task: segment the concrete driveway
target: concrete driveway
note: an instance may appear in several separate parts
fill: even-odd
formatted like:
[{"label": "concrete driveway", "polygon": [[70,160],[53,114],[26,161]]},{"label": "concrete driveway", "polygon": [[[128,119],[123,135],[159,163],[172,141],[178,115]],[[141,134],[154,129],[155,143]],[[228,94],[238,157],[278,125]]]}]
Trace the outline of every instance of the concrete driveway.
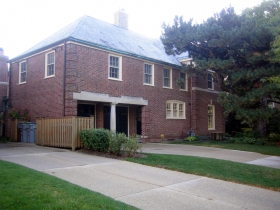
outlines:
[{"label": "concrete driveway", "polygon": [[165,154],[170,154],[183,155],[203,157],[213,158],[238,162],[251,164],[276,168],[280,169],[280,156],[275,156],[263,155],[258,153],[252,152],[248,152],[236,150],[231,150],[218,148],[206,147],[175,144],[147,143],[142,145],[142,152],[146,153]]},{"label": "concrete driveway", "polygon": [[[62,149],[48,148],[25,143],[9,143],[5,144],[0,144],[0,159],[16,163],[51,175],[111,197],[115,199],[142,209],[152,210],[153,209],[212,209],[261,209],[280,209],[280,193],[259,188],[217,180],[205,177],[193,175],[151,167],[119,160],[89,155]],[[144,145],[144,152],[146,147],[149,145]]]}]

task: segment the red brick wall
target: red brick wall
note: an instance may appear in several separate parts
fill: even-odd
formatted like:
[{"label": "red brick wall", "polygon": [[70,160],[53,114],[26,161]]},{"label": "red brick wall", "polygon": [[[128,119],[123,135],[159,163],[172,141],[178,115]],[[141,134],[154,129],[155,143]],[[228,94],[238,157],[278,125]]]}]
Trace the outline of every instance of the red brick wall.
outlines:
[{"label": "red brick wall", "polygon": [[[184,134],[189,128],[189,108],[186,104],[186,120],[166,120],[166,100],[178,100],[186,102],[189,97],[189,92],[180,91],[175,82],[179,75],[179,70],[173,69],[172,74],[173,82],[173,89],[169,89],[163,88],[163,66],[158,64],[154,64],[155,82],[155,86],[149,86],[143,85],[143,71],[144,61],[130,57],[122,56],[122,81],[108,80],[108,61],[109,53],[102,51],[86,47],[73,44],[70,44],[66,46],[68,51],[67,56],[66,101],[66,115],[76,115],[77,102],[73,98],[73,92],[89,91],[90,92],[105,93],[115,97],[128,96],[141,97],[146,100],[148,100],[149,105],[142,108],[142,134],[149,137],[151,139],[160,139],[160,135],[163,134],[168,138],[173,138],[180,137],[183,130]],[[129,124],[130,134],[136,134],[136,129],[135,115],[136,110],[130,107],[130,126]],[[103,127],[103,122],[98,122],[97,127]]]},{"label": "red brick wall", "polygon": [[[8,82],[8,67],[7,65],[8,57],[1,54],[0,57],[0,82]],[[2,111],[2,103],[3,97],[7,97],[8,96],[7,93],[8,85],[2,84],[0,84],[0,102],[1,106],[0,110]],[[4,126],[1,122],[0,125],[0,131],[1,131],[0,135],[4,134],[7,135],[8,127],[9,129],[9,124],[6,122],[5,128]],[[6,114],[6,118],[7,120],[7,116]],[[6,130],[6,132],[3,131]]]},{"label": "red brick wall", "polygon": [[45,78],[45,53],[41,53],[25,59],[27,63],[27,72],[26,83],[22,84],[19,84],[19,62],[24,61],[22,60],[18,61],[11,64],[11,83],[10,96],[11,102],[13,107],[17,109],[22,110],[26,109],[29,110],[31,121],[35,121],[36,117],[62,117],[62,93],[63,57],[63,48],[57,46],[55,54],[55,77]]},{"label": "red brick wall", "polygon": [[[66,77],[65,78],[66,89],[65,96],[65,115],[70,116],[77,115],[77,100],[73,100],[73,92],[78,93],[82,91],[101,93],[105,93],[115,97],[127,96],[140,97],[148,101],[148,105],[142,107],[142,135],[147,136],[149,140],[156,141],[160,140],[160,135],[164,134],[165,138],[177,138],[186,133],[190,128],[190,124],[191,118],[190,113],[190,91],[179,91],[179,87],[176,84],[176,80],[179,76],[179,70],[175,69],[172,70],[172,89],[163,88],[163,70],[164,66],[159,64],[154,64],[154,76],[155,74],[154,86],[149,86],[143,85],[143,68],[145,61],[137,59],[132,57],[122,56],[122,81],[108,80],[108,61],[109,53],[104,51],[71,43],[70,42],[67,46]],[[64,46],[60,47],[56,47],[55,60],[55,77],[45,79],[45,53],[41,53],[25,59],[27,62],[27,80],[26,84],[18,84],[19,76],[19,63],[21,60],[11,64],[11,94],[10,96],[13,107],[21,110],[25,109],[29,109],[32,122],[37,117],[61,117],[63,113],[63,105],[62,101],[63,93],[63,82]],[[216,129],[222,129],[222,123],[218,122],[221,111],[219,111],[220,107],[216,104],[217,94],[210,94],[205,92],[199,93],[196,97],[197,106],[202,107],[196,110],[197,118],[196,127],[198,128],[197,132],[207,133],[207,106],[210,97],[215,104],[216,116]],[[166,100],[177,100],[185,102],[185,107],[186,119],[166,119]],[[129,106],[129,135],[136,134],[136,106]],[[103,127],[103,104],[96,102],[96,127],[99,128]]]},{"label": "red brick wall", "polygon": [[[207,78],[206,78],[202,76],[196,76],[192,78],[192,83],[193,87],[198,87],[204,89],[202,90],[193,90],[192,95],[193,106],[192,111],[192,128],[195,132],[196,133],[200,135],[207,135],[213,132],[225,132],[225,118],[223,114],[223,109],[219,103],[217,102],[219,94],[216,93],[216,91],[220,91],[219,83],[218,82],[214,82],[214,89],[213,91],[208,89],[207,86]],[[215,129],[209,130],[208,129],[208,105],[214,105],[215,109]]]}]

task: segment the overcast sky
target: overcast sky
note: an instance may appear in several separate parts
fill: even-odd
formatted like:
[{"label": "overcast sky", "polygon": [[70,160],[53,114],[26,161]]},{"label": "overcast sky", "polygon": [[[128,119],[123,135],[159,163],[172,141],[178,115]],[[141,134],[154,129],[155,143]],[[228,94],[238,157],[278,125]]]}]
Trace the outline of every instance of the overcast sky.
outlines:
[{"label": "overcast sky", "polygon": [[161,27],[163,22],[168,23],[172,23],[175,15],[183,16],[186,21],[193,17],[194,21],[199,23],[211,16],[216,12],[219,12],[221,9],[232,5],[238,14],[243,9],[261,4],[262,0],[177,0],[0,0],[0,47],[4,48],[4,53],[11,58],[15,57],[27,50],[36,44],[77,19],[84,15],[88,15],[93,17],[111,23],[115,22],[113,14],[120,9],[124,9],[129,16],[128,23],[129,30],[154,38],[159,38],[161,34]]}]

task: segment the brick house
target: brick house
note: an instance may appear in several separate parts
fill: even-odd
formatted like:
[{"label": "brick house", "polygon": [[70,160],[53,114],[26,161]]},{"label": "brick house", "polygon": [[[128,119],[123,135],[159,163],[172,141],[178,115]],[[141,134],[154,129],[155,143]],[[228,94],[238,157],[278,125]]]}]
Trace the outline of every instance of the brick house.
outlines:
[{"label": "brick house", "polygon": [[5,112],[7,99],[8,93],[8,67],[7,63],[8,61],[8,57],[4,55],[4,51],[1,47],[0,49],[0,99],[1,103],[0,120],[0,136],[4,136],[5,132],[4,125],[4,115],[3,115]]},{"label": "brick house", "polygon": [[[194,130],[197,134],[204,135],[213,132],[224,132],[224,123],[223,110],[217,102],[219,88],[211,76],[214,72],[209,72],[208,80],[198,77],[187,78],[186,73],[182,71],[182,63],[176,57],[167,55],[160,40],[152,39],[142,36],[127,29],[127,20],[122,10],[116,14],[116,25],[107,23],[88,16],[84,16],[59,31],[22,54],[10,60],[10,93],[9,98],[12,106],[18,109],[28,109],[33,122],[39,117],[86,116],[95,117],[95,128],[106,128],[131,135],[135,134],[140,135],[148,141],[161,141],[162,133],[165,139],[179,138],[186,135],[187,131]],[[178,78],[182,78],[186,82],[179,85],[175,84]]]}]

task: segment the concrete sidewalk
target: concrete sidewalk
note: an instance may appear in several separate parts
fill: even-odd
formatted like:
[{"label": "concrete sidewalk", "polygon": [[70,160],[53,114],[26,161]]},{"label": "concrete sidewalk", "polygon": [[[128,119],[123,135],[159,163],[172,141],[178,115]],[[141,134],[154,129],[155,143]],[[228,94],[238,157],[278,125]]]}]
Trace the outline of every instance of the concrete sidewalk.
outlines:
[{"label": "concrete sidewalk", "polygon": [[263,155],[258,153],[235,150],[231,150],[218,148],[208,147],[194,146],[178,144],[173,144],[151,143],[147,143],[142,145],[142,153],[166,154],[170,154],[183,155],[192,156],[205,157],[232,161],[257,165],[265,166],[280,169],[280,157],[276,156]]},{"label": "concrete sidewalk", "polygon": [[[280,193],[259,188],[217,180],[205,177],[193,175],[151,167],[119,160],[89,155],[67,150],[43,147],[37,146],[33,144],[15,143],[9,143],[5,144],[0,144],[0,159],[12,162],[52,175],[70,182],[111,197],[115,199],[142,209],[158,209],[162,210],[167,209],[252,209],[280,209]],[[145,144],[143,150],[149,145]]]}]

